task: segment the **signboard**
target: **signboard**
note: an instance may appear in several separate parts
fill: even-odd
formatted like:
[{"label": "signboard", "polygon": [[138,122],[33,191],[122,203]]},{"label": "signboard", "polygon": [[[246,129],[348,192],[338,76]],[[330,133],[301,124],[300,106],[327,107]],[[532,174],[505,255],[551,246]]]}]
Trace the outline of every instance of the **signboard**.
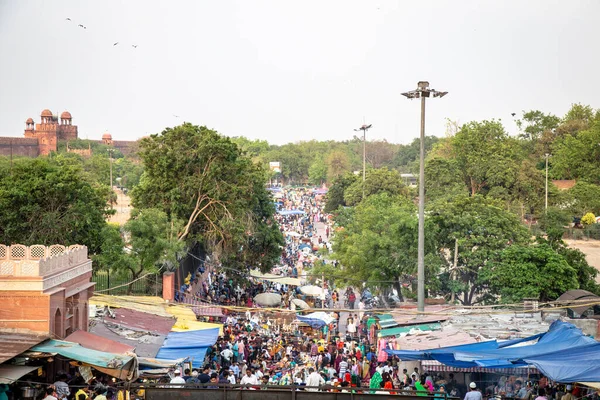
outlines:
[{"label": "signboard", "polygon": [[279,173],[281,173],[281,166],[280,162],[270,162],[269,165],[269,169],[274,172]]}]

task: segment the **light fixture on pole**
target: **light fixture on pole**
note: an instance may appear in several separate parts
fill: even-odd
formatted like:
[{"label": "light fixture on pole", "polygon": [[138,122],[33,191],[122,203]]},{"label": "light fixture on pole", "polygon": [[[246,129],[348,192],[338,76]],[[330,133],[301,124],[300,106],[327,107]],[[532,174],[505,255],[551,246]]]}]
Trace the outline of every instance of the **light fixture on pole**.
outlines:
[{"label": "light fixture on pole", "polygon": [[437,91],[429,88],[429,82],[425,81],[420,81],[416,90],[403,93],[401,94],[409,99],[421,99],[421,118],[420,141],[420,159],[419,182],[419,205],[418,216],[419,216],[418,227],[418,309],[419,313],[424,311],[425,284],[424,263],[424,217],[425,185],[424,170],[425,140],[425,100],[429,97],[444,97],[448,92]]},{"label": "light fixture on pole", "polygon": [[363,131],[363,198],[364,200],[365,190],[365,185],[364,183],[366,179],[366,133],[372,126],[372,124],[367,125],[363,124],[360,128],[356,129],[353,130],[356,131]]},{"label": "light fixture on pole", "polygon": [[547,213],[548,203],[548,159],[550,155],[549,153],[545,153],[545,213]]}]

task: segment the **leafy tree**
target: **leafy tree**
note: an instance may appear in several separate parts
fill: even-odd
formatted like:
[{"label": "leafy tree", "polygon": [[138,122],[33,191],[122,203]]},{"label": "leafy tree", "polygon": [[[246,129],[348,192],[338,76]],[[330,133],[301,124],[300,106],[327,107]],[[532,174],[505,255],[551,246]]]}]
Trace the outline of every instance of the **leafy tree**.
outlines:
[{"label": "leafy tree", "polygon": [[40,158],[34,159],[23,158],[13,161],[12,173],[8,170],[0,171],[0,240],[7,245],[18,243],[27,245],[38,244],[50,245],[55,244],[69,245],[78,244],[86,245],[92,254],[97,251],[101,243],[101,232],[106,223],[105,218],[110,212],[107,206],[108,188],[89,181],[83,170],[73,160]]},{"label": "leafy tree", "polygon": [[570,223],[572,219],[570,215],[567,211],[554,207],[549,207],[546,212],[540,219],[540,227],[546,234],[549,242],[553,243],[562,241],[566,226]]},{"label": "leafy tree", "polygon": [[426,197],[431,200],[446,197],[452,197],[463,194],[468,194],[467,187],[463,180],[462,174],[455,159],[439,157],[431,157],[426,160],[425,167],[425,183]]},{"label": "leafy tree", "polygon": [[[399,168],[404,172],[411,172],[410,165],[419,161],[420,153],[420,139],[416,138],[409,145],[400,146],[396,154],[393,166]],[[425,151],[427,155],[430,151],[440,139],[435,136],[425,136]]]},{"label": "leafy tree", "polygon": [[274,208],[271,198],[265,187],[266,175],[261,166],[256,164],[228,139],[207,128],[187,123],[176,127],[166,129],[159,135],[154,135],[141,141],[139,154],[145,167],[140,183],[133,191],[133,203],[136,208],[157,208],[165,212],[170,220],[181,220],[185,222],[177,235],[178,239],[193,244],[197,242],[202,243],[223,261],[234,267],[256,266],[269,271],[277,260],[283,240],[282,236],[273,220]]},{"label": "leafy tree", "polygon": [[536,298],[542,301],[554,300],[567,290],[579,288],[575,269],[547,243],[538,243],[530,245],[520,245],[516,244],[508,247],[500,252],[499,259],[484,266],[481,272],[481,278],[489,283],[490,289],[500,294],[502,302],[509,303],[521,302],[525,298]]},{"label": "leafy tree", "polygon": [[518,164],[515,163],[520,157],[517,146],[513,140],[509,138],[500,122],[496,121],[484,121],[482,122],[473,122],[463,125],[461,129],[452,139],[453,156],[457,163],[458,169],[463,173],[463,179],[472,195],[485,192],[490,186],[509,186],[511,181],[516,175]]},{"label": "leafy tree", "polygon": [[177,254],[183,249],[184,243],[178,240],[177,234],[181,227],[181,221],[170,220],[166,213],[157,209],[145,209],[143,210],[134,210],[129,221],[123,227],[127,239],[126,246],[129,251],[129,261],[122,264],[114,265],[112,267],[123,267],[131,272],[132,281],[137,279],[144,273],[156,272],[161,265],[168,270],[173,270],[177,265]]},{"label": "leafy tree", "polygon": [[520,136],[525,139],[534,142],[542,137],[542,134],[546,131],[551,131],[559,126],[561,119],[553,114],[546,114],[538,110],[533,110],[523,113],[522,120],[517,120],[518,127],[523,131]]},{"label": "leafy tree", "polygon": [[[343,279],[337,281],[356,284],[361,281],[372,287],[380,285],[379,281],[399,282],[416,273],[418,220],[414,204],[404,197],[391,195],[385,192],[370,196],[356,206],[343,230],[336,233],[333,242],[334,258],[339,260],[348,279]],[[427,285],[435,286],[441,260],[436,250],[432,232],[434,227],[429,227],[426,239],[426,251],[428,255],[426,269]]]},{"label": "leafy tree", "polygon": [[309,183],[316,185],[320,185],[327,181],[327,171],[328,169],[322,157],[318,156],[311,165],[308,172],[309,178]]},{"label": "leafy tree", "polygon": [[391,167],[395,153],[395,148],[390,143],[385,140],[377,140],[368,142],[366,148],[366,160],[373,168],[378,169],[384,167]]},{"label": "leafy tree", "polygon": [[350,164],[347,154],[341,151],[338,150],[330,152],[325,161],[327,165],[327,175],[329,179],[333,179],[338,177],[348,172],[349,172]]},{"label": "leafy tree", "polygon": [[569,198],[569,210],[576,215],[583,215],[589,212],[596,214],[600,214],[600,186],[588,183],[584,181],[578,181],[574,186],[567,191],[567,194]]},{"label": "leafy tree", "polygon": [[387,193],[391,196],[404,195],[408,194],[408,190],[403,180],[398,171],[385,168],[368,170],[364,182],[360,179],[355,180],[346,190],[344,194],[344,199],[347,205],[357,205],[363,198],[363,186],[364,188],[364,197],[382,193]]},{"label": "leafy tree", "polygon": [[600,163],[597,162],[600,157],[600,122],[595,122],[589,129],[579,132],[574,136],[565,136],[555,140],[553,156],[551,160],[551,170],[553,178],[562,179],[581,179],[596,184],[600,183]]},{"label": "leafy tree", "polygon": [[345,201],[344,196],[346,189],[359,179],[359,177],[351,173],[347,173],[347,174],[337,177],[333,182],[328,192],[327,197],[327,201],[324,208],[324,212],[331,213],[335,211],[339,208],[347,205]]},{"label": "leafy tree", "polygon": [[449,253],[453,260],[455,243],[458,239],[458,267],[456,271],[457,281],[455,288],[458,299],[463,305],[470,305],[480,303],[489,299],[489,286],[490,282],[479,276],[479,271],[489,263],[498,260],[501,251],[512,244],[526,244],[529,239],[528,230],[523,226],[515,215],[505,210],[501,203],[496,200],[478,195],[469,197],[465,196],[457,197],[453,199],[442,199],[428,205],[430,218],[438,228],[437,242],[441,249]]},{"label": "leafy tree", "polygon": [[132,261],[126,249],[126,245],[121,232],[121,227],[117,224],[108,223],[102,230],[101,235],[101,240],[100,251],[92,256],[96,269],[119,272],[127,270],[132,267],[131,262]]}]

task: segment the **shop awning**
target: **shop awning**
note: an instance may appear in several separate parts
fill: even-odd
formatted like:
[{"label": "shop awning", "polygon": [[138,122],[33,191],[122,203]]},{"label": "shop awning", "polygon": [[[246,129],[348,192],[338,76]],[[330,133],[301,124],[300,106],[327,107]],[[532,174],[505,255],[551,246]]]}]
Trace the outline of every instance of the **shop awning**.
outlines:
[{"label": "shop awning", "polygon": [[42,342],[49,337],[46,335],[41,335],[33,332],[27,333],[16,332],[12,330],[0,330],[0,364],[28,350],[33,346]]},{"label": "shop awning", "polygon": [[0,367],[0,384],[11,384],[19,379],[25,375],[39,368],[40,367],[34,366],[26,366],[8,365],[2,364]]},{"label": "shop awning", "polygon": [[399,325],[399,323],[398,322],[394,320],[393,316],[390,314],[380,314],[379,316],[378,314],[379,320],[379,326],[383,329],[387,329],[392,328]]},{"label": "shop awning", "polygon": [[34,352],[50,354],[58,354],[62,356],[91,366],[110,375],[122,380],[133,380],[137,378],[138,374],[137,358],[128,355],[108,353],[86,348],[76,343],[51,339],[31,348],[30,351]]},{"label": "shop awning", "polygon": [[421,324],[409,326],[404,326],[387,329],[383,329],[378,332],[378,337],[382,337],[397,336],[404,333],[407,333],[414,329],[424,331],[428,331],[437,330],[441,329],[441,323],[429,323],[427,324]]},{"label": "shop awning", "polygon": [[299,278],[286,277],[278,275],[267,273],[262,274],[259,270],[255,269],[250,272],[250,276],[256,279],[260,279],[273,282],[295,286],[301,286],[301,282]]}]

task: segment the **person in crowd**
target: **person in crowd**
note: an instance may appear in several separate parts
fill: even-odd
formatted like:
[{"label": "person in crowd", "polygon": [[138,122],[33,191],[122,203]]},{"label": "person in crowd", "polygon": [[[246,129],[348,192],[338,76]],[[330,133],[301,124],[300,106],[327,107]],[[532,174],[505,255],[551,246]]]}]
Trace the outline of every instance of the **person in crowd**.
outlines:
[{"label": "person in crowd", "polygon": [[469,390],[466,395],[465,394],[464,400],[482,400],[482,396],[481,392],[477,389],[477,385],[474,381],[469,384]]},{"label": "person in crowd", "polygon": [[70,394],[70,391],[69,386],[66,381],[68,380],[68,376],[65,374],[61,374],[58,379],[59,380],[54,383],[54,386],[56,391],[56,395],[59,400],[63,400],[68,398]]},{"label": "person in crowd", "polygon": [[318,391],[320,386],[324,385],[325,381],[321,375],[313,368],[311,368],[313,367],[309,368],[309,374],[306,380],[307,391]]},{"label": "person in crowd", "polygon": [[181,376],[181,371],[178,369],[176,369],[173,373],[174,375],[172,379],[170,381],[171,384],[180,384],[178,385],[184,384],[186,383],[185,379]]}]

